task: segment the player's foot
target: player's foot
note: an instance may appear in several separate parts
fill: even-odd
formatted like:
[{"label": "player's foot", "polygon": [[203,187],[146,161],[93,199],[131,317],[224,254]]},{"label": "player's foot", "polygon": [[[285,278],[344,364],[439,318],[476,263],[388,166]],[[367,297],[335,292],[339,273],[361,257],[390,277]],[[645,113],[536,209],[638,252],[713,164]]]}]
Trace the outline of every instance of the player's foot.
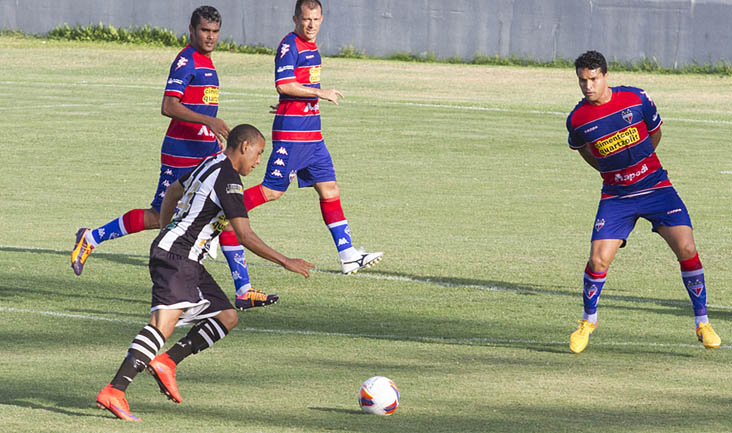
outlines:
[{"label": "player's foot", "polygon": [[109,411],[117,417],[123,420],[132,421],[140,421],[142,419],[131,414],[127,400],[125,399],[124,392],[112,387],[113,385],[109,384],[97,394],[96,401],[98,407]]},{"label": "player's foot", "polygon": [[579,353],[583,351],[586,347],[588,345],[590,336],[595,329],[596,328],[596,324],[591,323],[586,320],[581,320],[578,327],[570,336],[570,341],[569,346],[571,351],[575,353]]},{"label": "player's foot", "polygon": [[147,371],[151,374],[158,384],[160,389],[160,392],[176,403],[181,403],[182,398],[178,390],[176,379],[176,365],[170,358],[166,352],[155,357],[147,366]]},{"label": "player's foot", "polygon": [[81,275],[86,260],[94,248],[87,241],[85,237],[86,233],[90,231],[90,229],[84,228],[80,228],[76,234],[76,241],[71,257],[71,266],[77,276]]},{"label": "player's foot", "polygon": [[716,333],[709,322],[704,323],[700,323],[696,330],[696,334],[700,342],[708,349],[716,348],[720,347],[721,343],[721,339]]},{"label": "player's foot", "polygon": [[267,294],[260,290],[250,289],[243,294],[236,297],[235,303],[235,307],[240,310],[244,310],[255,307],[264,307],[278,302],[279,296],[275,294]]},{"label": "player's foot", "polygon": [[370,267],[374,265],[380,261],[383,255],[383,252],[368,253],[362,250],[359,250],[360,256],[352,260],[341,260],[343,274],[350,274],[355,273],[364,268]]}]

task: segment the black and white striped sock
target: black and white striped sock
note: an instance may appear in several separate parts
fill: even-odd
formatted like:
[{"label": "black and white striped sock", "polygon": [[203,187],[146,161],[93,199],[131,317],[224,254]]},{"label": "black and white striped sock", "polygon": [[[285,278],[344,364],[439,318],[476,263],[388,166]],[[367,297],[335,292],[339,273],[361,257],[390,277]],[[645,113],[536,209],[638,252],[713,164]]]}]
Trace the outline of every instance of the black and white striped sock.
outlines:
[{"label": "black and white striped sock", "polygon": [[165,343],[165,338],[161,332],[152,325],[148,324],[142,329],[134,339],[129,347],[127,355],[111,383],[114,388],[124,391],[138,373],[144,370],[149,363],[155,356]]},{"label": "black and white striped sock", "polygon": [[228,333],[228,329],[224,326],[222,322],[215,318],[207,318],[195,324],[184,338],[178,341],[167,353],[173,361],[177,364],[189,355],[197,353],[211,346],[217,341],[225,337]]}]

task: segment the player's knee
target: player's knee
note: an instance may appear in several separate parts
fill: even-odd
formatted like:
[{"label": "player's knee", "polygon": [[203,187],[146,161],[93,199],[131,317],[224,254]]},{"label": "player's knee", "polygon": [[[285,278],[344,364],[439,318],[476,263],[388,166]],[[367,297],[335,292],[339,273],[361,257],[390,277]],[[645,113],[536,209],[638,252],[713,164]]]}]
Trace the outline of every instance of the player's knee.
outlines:
[{"label": "player's knee", "polygon": [[238,315],[234,309],[229,309],[221,312],[215,317],[219,320],[226,326],[227,330],[231,331],[238,323]]},{"label": "player's knee", "polygon": [[697,255],[697,251],[694,243],[690,242],[680,246],[678,253],[678,260],[682,261],[683,260],[687,260]]},{"label": "player's knee", "polygon": [[284,191],[273,190],[268,188],[264,187],[264,193],[267,200],[268,201],[276,200],[281,197],[284,193]]},{"label": "player's knee", "polygon": [[151,208],[144,211],[144,221],[145,229],[156,229],[160,228],[160,214],[155,208]]},{"label": "player's knee", "polygon": [[596,273],[601,273],[605,271],[609,268],[611,261],[609,258],[600,255],[596,255],[591,257],[588,263],[591,270]]}]

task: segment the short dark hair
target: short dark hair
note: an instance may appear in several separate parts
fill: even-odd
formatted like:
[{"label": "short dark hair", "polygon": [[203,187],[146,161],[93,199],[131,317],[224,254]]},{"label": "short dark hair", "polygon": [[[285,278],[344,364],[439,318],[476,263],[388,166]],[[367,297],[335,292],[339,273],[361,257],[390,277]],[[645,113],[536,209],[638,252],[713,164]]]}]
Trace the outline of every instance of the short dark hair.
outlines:
[{"label": "short dark hair", "polygon": [[199,24],[202,18],[210,22],[216,22],[220,25],[222,21],[221,16],[219,12],[215,7],[211,6],[201,6],[193,11],[191,18],[190,25],[194,28]]},{"label": "short dark hair", "polygon": [[227,140],[227,149],[235,149],[245,141],[249,143],[253,143],[259,140],[264,140],[264,137],[260,131],[254,126],[247,124],[240,124],[233,128],[229,133]]},{"label": "short dark hair", "polygon": [[577,58],[574,63],[575,69],[588,69],[592,70],[600,68],[602,73],[606,74],[608,69],[606,60],[604,56],[597,51],[591,50],[584,53]]},{"label": "short dark hair", "polygon": [[308,6],[309,9],[313,9],[320,8],[322,12],[322,3],[318,0],[297,0],[295,7],[295,16],[299,18],[302,14],[302,5]]}]

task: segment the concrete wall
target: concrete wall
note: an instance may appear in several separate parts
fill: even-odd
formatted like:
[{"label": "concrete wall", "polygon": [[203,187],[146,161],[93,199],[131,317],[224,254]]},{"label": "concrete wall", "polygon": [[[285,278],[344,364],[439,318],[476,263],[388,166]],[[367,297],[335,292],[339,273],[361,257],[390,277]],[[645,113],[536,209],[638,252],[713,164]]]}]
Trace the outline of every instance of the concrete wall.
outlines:
[{"label": "concrete wall", "polygon": [[[597,49],[611,59],[634,61],[644,58],[655,58],[666,66],[679,66],[694,61],[701,63],[732,59],[732,0],[322,0],[324,7],[324,23],[318,41],[322,51],[327,54],[338,52],[341,47],[350,45],[369,54],[382,56],[398,52],[432,53],[441,58],[451,57],[472,58],[477,54],[527,57],[540,60],[575,57],[588,49]],[[212,4],[222,12],[223,20],[222,36],[243,44],[275,46],[287,31],[292,30],[293,0],[0,0],[0,28],[21,30],[32,33],[44,33],[60,24],[81,25],[104,23],[120,27],[146,24],[186,32],[191,10],[202,4]]]}]

